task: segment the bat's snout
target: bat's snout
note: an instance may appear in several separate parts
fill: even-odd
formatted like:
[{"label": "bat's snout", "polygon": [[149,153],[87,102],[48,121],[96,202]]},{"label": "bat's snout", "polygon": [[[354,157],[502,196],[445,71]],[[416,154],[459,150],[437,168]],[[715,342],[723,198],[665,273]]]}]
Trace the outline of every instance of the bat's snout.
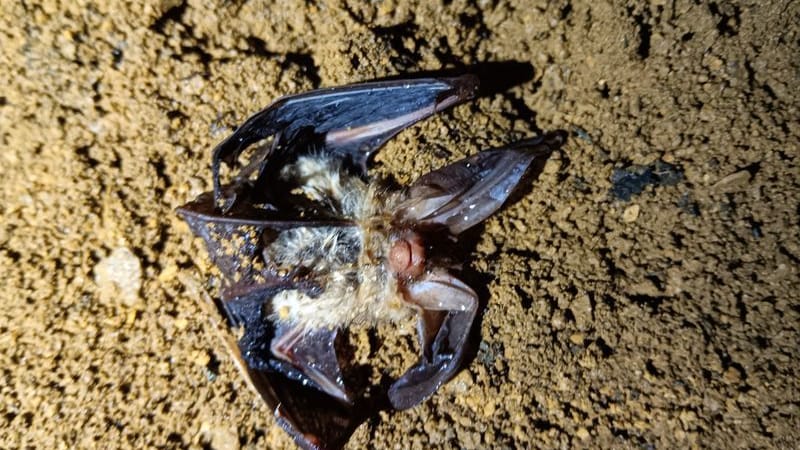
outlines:
[{"label": "bat's snout", "polygon": [[425,267],[425,248],[421,237],[416,232],[408,232],[392,242],[390,248],[388,256],[388,264],[390,271],[401,277],[412,278],[420,276],[423,272]]}]

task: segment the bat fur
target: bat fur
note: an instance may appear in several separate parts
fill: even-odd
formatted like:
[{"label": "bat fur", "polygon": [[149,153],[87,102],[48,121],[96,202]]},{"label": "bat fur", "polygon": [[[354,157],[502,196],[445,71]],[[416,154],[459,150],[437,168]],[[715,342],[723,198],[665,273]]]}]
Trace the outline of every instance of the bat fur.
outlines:
[{"label": "bat fur", "polygon": [[297,186],[292,192],[301,195],[336,212],[340,216],[354,221],[355,227],[301,227],[283,231],[277,237],[265,250],[265,259],[288,271],[299,265],[315,269],[324,281],[323,292],[314,298],[300,289],[284,290],[272,299],[272,320],[302,326],[308,329],[374,325],[381,321],[399,321],[413,315],[418,307],[403,300],[399,292],[396,279],[387,269],[385,264],[393,231],[392,213],[402,200],[402,195],[384,188],[377,182],[366,182],[342,169],[340,164],[324,156],[303,156],[280,172],[284,180]]}]

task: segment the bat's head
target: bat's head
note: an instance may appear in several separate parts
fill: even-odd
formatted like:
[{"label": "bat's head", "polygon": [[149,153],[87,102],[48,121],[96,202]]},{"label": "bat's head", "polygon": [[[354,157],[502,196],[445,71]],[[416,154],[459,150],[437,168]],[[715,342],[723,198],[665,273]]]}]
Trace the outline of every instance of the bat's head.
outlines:
[{"label": "bat's head", "polygon": [[409,230],[405,230],[394,238],[390,244],[387,261],[387,266],[390,272],[402,278],[414,278],[420,276],[424,272],[426,263],[425,246],[422,237],[416,232]]}]

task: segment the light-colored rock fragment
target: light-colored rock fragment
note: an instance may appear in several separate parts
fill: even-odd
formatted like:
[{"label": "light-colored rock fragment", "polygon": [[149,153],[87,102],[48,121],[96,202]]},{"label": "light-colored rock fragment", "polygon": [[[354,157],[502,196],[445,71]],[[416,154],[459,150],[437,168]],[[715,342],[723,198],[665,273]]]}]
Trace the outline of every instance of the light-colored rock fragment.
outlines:
[{"label": "light-colored rock fragment", "polygon": [[625,209],[622,217],[624,222],[629,223],[635,222],[639,216],[640,210],[640,206],[635,204]]},{"label": "light-colored rock fragment", "polygon": [[729,193],[741,191],[747,186],[750,180],[751,176],[749,172],[745,170],[743,170],[731,174],[724,177],[715,183],[711,188],[713,192],[720,193]]},{"label": "light-colored rock fragment", "polygon": [[101,302],[111,304],[115,303],[130,306],[135,305],[140,299],[139,292],[141,288],[142,270],[140,261],[128,248],[122,247],[114,250],[94,267],[94,280],[98,288]]}]

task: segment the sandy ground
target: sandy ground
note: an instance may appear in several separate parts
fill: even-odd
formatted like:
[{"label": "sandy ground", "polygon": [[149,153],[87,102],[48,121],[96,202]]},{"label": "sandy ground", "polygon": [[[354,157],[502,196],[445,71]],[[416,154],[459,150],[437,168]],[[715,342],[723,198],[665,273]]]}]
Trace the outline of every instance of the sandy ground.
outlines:
[{"label": "sandy ground", "polygon": [[[570,130],[569,144],[552,157],[530,191],[488,222],[477,241],[470,266],[485,283],[477,287],[487,299],[473,361],[429,402],[403,413],[383,412],[357,429],[349,448],[794,448],[800,437],[799,161],[800,3],[787,1],[769,4],[653,0],[648,6],[600,1],[406,1],[246,2],[235,1],[92,2],[3,2],[0,7],[0,197],[0,273],[5,283],[0,295],[0,448],[283,448],[291,445],[266,409],[244,385],[196,301],[205,292],[215,295],[214,274],[203,248],[172,210],[210,187],[210,149],[238,123],[280,95],[391,75],[494,61],[515,61],[533,66],[532,80],[451,111],[403,133],[380,153],[377,169],[404,181],[461,156],[541,130]],[[386,373],[396,374],[413,361],[413,329],[380,330],[377,350]],[[611,193],[621,175],[666,167],[675,173],[670,183],[654,181],[624,200]]]}]

